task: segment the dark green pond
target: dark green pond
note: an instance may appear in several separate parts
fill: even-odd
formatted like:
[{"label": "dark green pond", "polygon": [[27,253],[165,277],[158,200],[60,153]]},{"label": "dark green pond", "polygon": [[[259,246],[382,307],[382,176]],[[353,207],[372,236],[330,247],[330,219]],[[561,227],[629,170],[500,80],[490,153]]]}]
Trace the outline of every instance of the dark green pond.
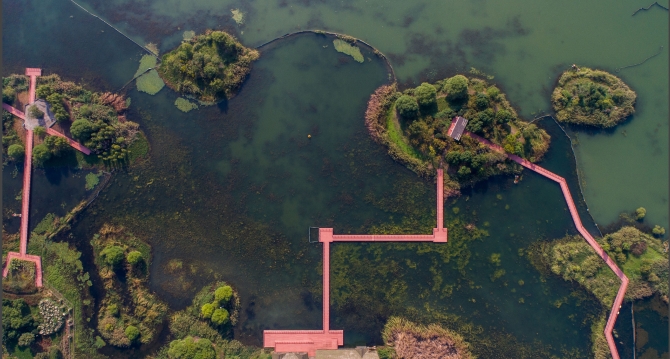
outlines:
[{"label": "dark green pond", "polygon": [[[241,293],[243,309],[236,337],[246,343],[259,346],[263,329],[315,329],[321,327],[320,273],[321,245],[308,242],[309,226],[334,227],[336,232],[366,233],[377,227],[402,224],[429,234],[434,223],[435,190],[433,182],[422,179],[390,159],[385,150],[370,140],[362,120],[367,100],[374,89],[390,80],[384,63],[364,48],[364,64],[334,50],[331,37],[306,33],[262,47],[262,55],[240,93],[230,101],[184,114],[173,105],[178,95],[166,88],[153,97],[128,87],[132,101],[129,118],[140,123],[152,144],[150,162],[115,174],[110,184],[73,229],[76,244],[84,247],[103,222],[120,223],[151,243],[154,253],[150,286],[176,310],[185,307],[199,287],[217,278],[231,282]],[[331,326],[345,330],[347,345],[380,343],[381,321],[364,315],[387,305],[388,278],[395,277],[402,286],[397,305],[461,316],[460,320],[484,326],[483,336],[507,332],[526,346],[545,347],[560,356],[560,349],[577,350],[586,358],[590,352],[590,317],[598,313],[599,305],[579,288],[553,277],[543,278],[519,252],[534,242],[576,233],[558,185],[527,171],[516,186],[509,177],[497,178],[476,187],[446,205],[445,220],[473,224],[489,233],[480,240],[469,241],[463,231],[451,233],[445,254],[466,248],[446,263],[440,253],[415,245],[343,244],[333,245],[333,278],[347,278],[346,287],[332,287],[334,300],[345,298],[350,284],[368,287],[371,301],[355,307],[333,303]],[[100,90],[116,91],[132,77],[143,51],[138,46],[68,1],[3,2],[3,76],[33,66]],[[177,43],[184,29],[202,30],[202,26],[223,26],[255,45],[297,28],[329,27],[361,37],[379,30],[363,21],[385,13],[392,34],[402,34],[402,41],[434,31],[415,19],[410,9],[368,8],[358,14],[347,6],[322,3],[308,7],[291,3],[279,6],[276,19],[271,15],[276,5],[218,4],[203,2],[170,4],[151,1],[132,3],[116,1],[83,5],[102,11],[104,18],[128,32],[135,41],[163,39],[162,51]],[[518,24],[507,8],[511,21],[491,24],[508,29],[500,37],[478,17],[491,17],[497,5],[481,3],[465,13],[477,23],[452,25],[482,32],[462,37],[460,47],[469,49],[438,66],[436,59],[451,52],[429,53],[429,47],[402,55],[403,48],[392,39],[376,37],[382,50],[398,54],[390,57],[403,82],[446,75],[482,63],[478,56],[496,57],[519,47],[520,25],[546,32],[540,25]],[[537,123],[552,135],[552,148],[541,165],[567,179],[586,225],[593,234],[598,232],[581,198],[575,163],[568,138],[550,118]],[[78,202],[83,196],[83,176],[61,173],[57,179],[37,173],[32,202],[33,224],[53,207]],[[531,87],[548,86],[553,80],[525,75],[526,88],[504,75],[505,68],[498,62],[489,69],[501,73],[501,85],[515,102]],[[5,166],[3,193],[5,207],[11,207],[21,182]],[[240,29],[228,18],[229,7],[244,9],[248,20]],[[361,258],[370,258],[371,270],[385,275],[373,280],[357,266]],[[203,14],[204,21],[187,15],[179,22],[160,5],[173,6],[184,14]],[[617,323],[624,349],[633,345],[623,334],[631,329],[630,320]],[[658,317],[639,317],[642,326],[660,326]],[[666,353],[667,343],[651,338],[648,345]],[[534,93],[520,111],[528,113],[539,100]],[[334,26],[331,17],[346,11],[342,25]],[[259,20],[270,17],[279,23],[261,27]],[[426,4],[412,11],[425,15],[432,5]],[[499,267],[489,261],[493,253],[501,255]],[[41,19],[38,27],[23,19],[28,16]],[[383,267],[389,263],[397,264],[389,277]],[[617,210],[629,210],[642,204],[631,203]],[[493,273],[502,268],[506,273],[494,280]],[[300,23],[279,22],[286,17]],[[13,220],[5,220],[5,226],[15,226]],[[206,13],[205,8],[225,15]],[[295,6],[295,15],[285,13]]]}]

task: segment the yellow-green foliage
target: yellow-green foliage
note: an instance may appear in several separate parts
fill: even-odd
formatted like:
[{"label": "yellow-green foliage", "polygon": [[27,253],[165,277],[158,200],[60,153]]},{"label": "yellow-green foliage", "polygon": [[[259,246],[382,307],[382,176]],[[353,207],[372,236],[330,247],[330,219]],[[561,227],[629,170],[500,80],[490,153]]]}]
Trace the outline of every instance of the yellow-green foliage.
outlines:
[{"label": "yellow-green foliage", "polygon": [[364,58],[361,52],[359,47],[354,44],[350,44],[344,40],[338,39],[333,40],[334,47],[338,52],[343,53],[352,57],[356,61],[360,63],[364,63]]},{"label": "yellow-green foliage", "polygon": [[[95,255],[95,261],[105,288],[105,297],[102,299],[98,316],[98,330],[102,336],[109,344],[120,347],[126,347],[130,345],[131,341],[126,332],[129,326],[136,326],[140,331],[139,341],[144,344],[151,343],[156,337],[157,332],[167,312],[167,306],[147,289],[147,279],[151,252],[149,246],[121,227],[105,224],[91,242]],[[124,260],[121,267],[112,268],[101,259],[101,251],[111,246],[118,246],[124,249],[125,254],[135,251],[140,252],[144,261],[132,265]],[[125,272],[125,281],[119,281],[118,270]]]},{"label": "yellow-green foliage", "polygon": [[190,111],[198,108],[198,105],[184,98],[180,97],[175,100],[175,105],[180,111],[184,112],[188,112]]},{"label": "yellow-green foliage", "polygon": [[603,313],[593,322],[591,329],[591,336],[593,359],[606,359],[611,358],[611,354],[604,334],[604,330],[606,321],[605,313]]},{"label": "yellow-green foliage", "polygon": [[621,79],[605,71],[582,68],[566,70],[561,76],[557,86],[553,91],[551,100],[558,120],[562,122],[608,128],[615,126],[629,116],[634,113],[634,106],[636,99],[636,93],[629,88]]},{"label": "yellow-green foliage", "polygon": [[158,69],[160,75],[169,87],[181,93],[193,96],[203,102],[210,103],[222,98],[230,98],[235,94],[250,71],[252,63],[259,57],[259,51],[244,47],[232,36],[222,31],[208,31],[204,34],[195,36],[163,56],[161,65]]},{"label": "yellow-green foliage", "polygon": [[474,357],[470,352],[470,345],[464,340],[462,336],[451,330],[444,328],[438,324],[420,325],[403,318],[397,317],[390,317],[385,325],[382,333],[382,337],[386,345],[393,346],[395,352],[399,358],[417,358],[421,357],[440,358],[445,358],[474,359]]}]

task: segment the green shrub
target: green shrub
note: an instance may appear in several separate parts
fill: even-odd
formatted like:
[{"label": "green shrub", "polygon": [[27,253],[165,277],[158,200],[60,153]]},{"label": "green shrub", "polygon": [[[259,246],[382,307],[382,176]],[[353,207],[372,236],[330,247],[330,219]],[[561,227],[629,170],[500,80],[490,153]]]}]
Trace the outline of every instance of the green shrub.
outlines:
[{"label": "green shrub", "polygon": [[233,293],[233,291],[231,287],[227,285],[219,287],[215,291],[215,300],[222,305],[224,305],[228,303],[232,297]]},{"label": "green shrub", "polygon": [[658,225],[655,225],[653,229],[652,230],[653,235],[658,237],[662,237],[665,233],[665,228]]},{"label": "green shrub", "polygon": [[31,333],[22,333],[18,340],[18,345],[21,347],[27,347],[31,345],[35,340],[35,335]]},{"label": "green shrub", "polygon": [[48,147],[44,144],[41,144],[34,146],[32,156],[33,163],[37,166],[42,166],[51,158],[52,154]]},{"label": "green shrub", "polygon": [[415,98],[408,95],[402,95],[396,100],[395,107],[401,117],[408,119],[412,119],[417,117],[419,108],[418,103]]},{"label": "green shrub", "polygon": [[641,207],[636,210],[636,216],[637,220],[642,220],[646,215],[646,209],[643,207]]},{"label": "green shrub", "polygon": [[94,130],[93,124],[89,121],[85,119],[79,119],[74,121],[71,126],[70,131],[73,137],[81,141],[85,141],[89,139],[91,135]]},{"label": "green shrub", "polygon": [[434,85],[429,84],[424,82],[419,86],[415,89],[414,93],[416,97],[418,104],[423,107],[427,107],[435,105],[437,100],[436,96],[437,92]]},{"label": "green shrub", "polygon": [[49,149],[52,154],[56,156],[59,156],[71,148],[68,142],[65,138],[58,136],[47,136],[43,142]]},{"label": "green shrub", "polygon": [[128,339],[132,342],[139,338],[140,334],[140,332],[138,328],[132,325],[129,325],[125,330],[125,334]]},{"label": "green shrub", "polygon": [[139,263],[144,259],[140,251],[132,251],[126,256],[127,260],[131,265],[135,265]]},{"label": "green shrub", "polygon": [[396,358],[396,354],[394,349],[390,347],[382,347],[377,349],[377,353],[380,359],[394,359]]},{"label": "green shrub", "polygon": [[475,98],[475,106],[478,110],[482,110],[486,109],[489,105],[489,99],[487,95],[483,93],[478,93]]},{"label": "green shrub", "polygon": [[514,119],[514,118],[513,114],[509,111],[505,109],[502,109],[497,112],[496,111],[495,118],[496,122],[501,124],[508,123],[509,121]]},{"label": "green shrub", "polygon": [[8,147],[7,153],[13,160],[18,161],[22,160],[25,156],[25,152],[24,147],[20,144],[13,144]]},{"label": "green shrub", "polygon": [[229,320],[229,314],[227,310],[222,308],[215,309],[212,315],[211,318],[212,323],[218,326],[222,325],[228,322]]},{"label": "green shrub", "polygon": [[468,94],[468,87],[469,81],[465,76],[461,75],[457,75],[446,80],[443,89],[447,94],[447,99],[452,101],[455,100],[462,100],[467,98]]},{"label": "green shrub", "polygon": [[181,340],[175,340],[170,343],[168,351],[168,359],[215,359],[217,356],[211,341],[201,337],[197,342],[190,336],[188,336]]},{"label": "green shrub", "polygon": [[46,134],[46,130],[45,128],[41,126],[38,126],[33,129],[34,135],[38,137],[42,137]]},{"label": "green shrub", "polygon": [[207,319],[211,318],[213,313],[215,309],[215,305],[211,303],[206,303],[202,305],[201,310],[201,315],[202,317]]},{"label": "green shrub", "polygon": [[28,109],[28,112],[32,118],[37,118],[35,119],[44,118],[42,117],[46,114],[37,107],[39,106],[33,105]]},{"label": "green shrub", "polygon": [[498,88],[494,86],[492,86],[488,88],[486,92],[490,99],[495,101],[496,100],[497,100],[500,94],[500,92]]},{"label": "green shrub", "polygon": [[123,260],[124,256],[124,249],[118,246],[109,246],[104,249],[100,253],[105,263],[111,266],[116,266],[120,264]]},{"label": "green shrub", "polygon": [[111,315],[115,317],[117,317],[120,313],[119,309],[117,305],[118,304],[109,304],[111,305],[107,306],[107,312]]}]

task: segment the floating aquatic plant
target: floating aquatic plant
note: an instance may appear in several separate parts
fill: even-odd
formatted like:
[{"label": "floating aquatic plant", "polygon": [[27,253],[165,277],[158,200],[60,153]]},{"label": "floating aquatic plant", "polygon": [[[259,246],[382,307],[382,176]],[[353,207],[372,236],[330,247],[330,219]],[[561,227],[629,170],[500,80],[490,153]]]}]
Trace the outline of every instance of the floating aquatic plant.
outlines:
[{"label": "floating aquatic plant", "polygon": [[198,105],[184,98],[180,97],[176,99],[174,104],[177,108],[183,112],[188,112],[190,111],[198,108]]},{"label": "floating aquatic plant", "polygon": [[195,35],[195,31],[191,30],[186,30],[188,31],[184,31],[183,35],[183,39],[184,41],[188,41],[192,39]]},{"label": "floating aquatic plant", "polygon": [[139,91],[145,92],[151,95],[154,95],[160,91],[165,85],[163,81],[159,76],[156,70],[154,69],[157,61],[155,57],[149,55],[145,55],[141,58],[139,67],[134,76],[139,76],[136,80],[136,84]]},{"label": "floating aquatic plant", "polygon": [[335,49],[339,52],[353,57],[356,62],[362,63],[364,62],[364,58],[360,50],[360,48],[355,45],[350,44],[343,40],[339,39],[335,39],[333,42]]},{"label": "floating aquatic plant", "polygon": [[237,9],[232,9],[231,11],[232,15],[232,19],[239,25],[242,25],[244,22],[244,14],[241,10]]},{"label": "floating aquatic plant", "polygon": [[88,173],[85,177],[86,185],[85,183],[85,188],[86,190],[90,190],[92,189],[99,184],[99,178],[102,174],[98,174],[90,172],[92,173]]}]

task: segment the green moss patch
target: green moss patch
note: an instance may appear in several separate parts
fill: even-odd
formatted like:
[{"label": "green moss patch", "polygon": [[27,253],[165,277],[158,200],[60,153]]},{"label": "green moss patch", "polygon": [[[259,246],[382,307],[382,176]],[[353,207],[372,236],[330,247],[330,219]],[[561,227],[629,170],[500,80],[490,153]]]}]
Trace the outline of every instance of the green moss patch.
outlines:
[{"label": "green moss patch", "polygon": [[551,101],[556,114],[557,120],[561,122],[605,128],[616,126],[634,113],[634,106],[636,99],[636,93],[632,90],[619,78],[604,71],[584,68],[566,70],[561,76],[557,86],[553,91]]},{"label": "green moss patch", "polygon": [[359,47],[353,44],[351,44],[343,40],[339,39],[333,40],[334,47],[338,52],[343,53],[352,57],[356,61],[360,63],[364,63],[364,58],[361,52]]},{"label": "green moss patch", "polygon": [[136,79],[136,83],[138,90],[149,94],[150,95],[154,95],[158,93],[165,85],[164,81],[161,79],[156,70],[153,69]]},{"label": "green moss patch", "polygon": [[85,177],[86,184],[85,185],[86,190],[91,190],[100,183],[99,177],[100,179],[101,174],[98,174],[90,172],[92,173],[88,173]]}]

